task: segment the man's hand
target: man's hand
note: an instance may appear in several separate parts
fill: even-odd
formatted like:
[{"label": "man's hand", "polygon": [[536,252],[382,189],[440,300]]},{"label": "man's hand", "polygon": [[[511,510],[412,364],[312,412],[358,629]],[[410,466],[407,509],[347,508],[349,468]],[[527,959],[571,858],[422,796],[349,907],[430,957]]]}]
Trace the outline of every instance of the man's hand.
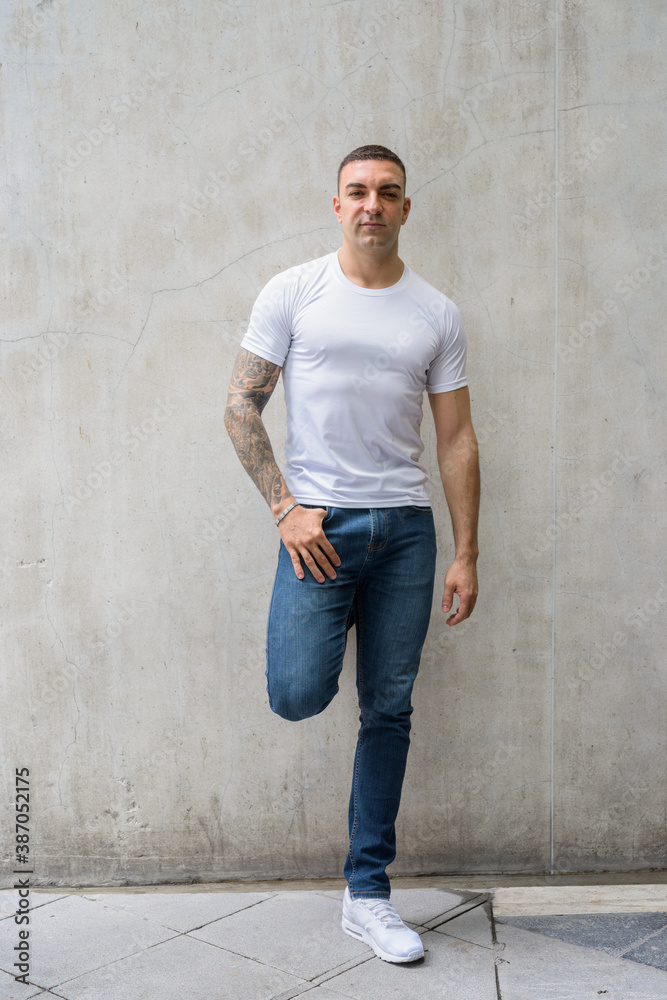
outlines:
[{"label": "man's hand", "polygon": [[474,560],[455,559],[446,573],[442,606],[443,613],[447,613],[452,607],[454,594],[458,595],[460,603],[456,612],[450,615],[446,622],[450,626],[456,625],[470,616],[474,608],[478,593],[476,565]]},{"label": "man's hand", "polygon": [[323,583],[325,578],[324,574],[332,580],[336,578],[335,566],[339,566],[341,561],[325,534],[322,525],[326,512],[323,508],[308,509],[297,505],[283,519],[278,526],[282,540],[291,558],[297,579],[304,579],[305,574],[301,562],[301,558],[318,583]]},{"label": "man's hand", "polygon": [[[279,366],[241,348],[238,352],[230,382],[229,393],[225,416],[225,424],[240,460],[269,505],[275,519],[293,503],[294,499],[275,461],[273,451],[261,415],[272,394],[281,371]],[[327,510],[320,508],[304,508],[297,504],[280,522],[279,529],[282,540],[291,558],[297,578],[304,579],[303,561],[318,583],[324,583],[325,575],[331,579],[337,578],[334,566],[340,566],[340,559],[324,533],[322,525]]]}]

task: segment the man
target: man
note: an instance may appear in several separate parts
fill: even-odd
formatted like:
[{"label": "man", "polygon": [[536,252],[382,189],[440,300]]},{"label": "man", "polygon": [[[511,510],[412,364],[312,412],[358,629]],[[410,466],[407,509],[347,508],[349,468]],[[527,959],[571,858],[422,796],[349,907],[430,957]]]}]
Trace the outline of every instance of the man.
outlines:
[{"label": "man", "polygon": [[[344,237],[339,251],[276,275],[259,294],[232,373],[225,423],[241,461],[270,506],[282,539],[267,629],[267,688],[271,709],[286,719],[297,721],[322,712],[337,692],[348,628],[356,624],[360,723],[349,807],[349,849],[344,868],[347,884],[343,905],[343,930],[370,945],[378,956],[390,962],[409,962],[424,956],[420,937],[404,924],[389,901],[390,885],[385,869],[395,857],[395,824],[408,752],[412,690],[430,618],[436,550],[433,516],[425,488],[426,472],[418,461],[424,448],[419,435],[424,389],[428,391],[436,429],[439,467],[453,525],[456,553],[445,579],[442,607],[450,627],[468,618],[475,604],[479,470],[465,374],[466,339],[458,309],[449,299],[409,269],[398,256],[398,237],[412,207],[405,193],[405,168],[396,154],[383,146],[363,146],[344,157],[332,206]],[[288,426],[285,475],[278,468],[260,415],[283,371]]]}]

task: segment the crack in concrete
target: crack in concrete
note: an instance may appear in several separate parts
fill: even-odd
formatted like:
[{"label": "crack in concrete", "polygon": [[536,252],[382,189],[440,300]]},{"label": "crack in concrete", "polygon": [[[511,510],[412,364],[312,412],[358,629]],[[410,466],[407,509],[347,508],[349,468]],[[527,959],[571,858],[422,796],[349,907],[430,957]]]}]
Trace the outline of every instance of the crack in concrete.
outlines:
[{"label": "crack in concrete", "polygon": [[188,291],[200,287],[216,278],[225,271],[246,258],[267,248],[282,243],[288,242],[306,235],[311,235],[316,232],[321,232],[322,226],[315,229],[280,238],[254,248],[222,266],[214,273],[195,282],[182,286],[169,287],[155,290],[151,294],[151,299],[146,316],[137,339],[134,344],[112,393],[115,394],[126,373],[131,360],[140,342],[149,320],[153,305],[155,296],[167,293]]}]

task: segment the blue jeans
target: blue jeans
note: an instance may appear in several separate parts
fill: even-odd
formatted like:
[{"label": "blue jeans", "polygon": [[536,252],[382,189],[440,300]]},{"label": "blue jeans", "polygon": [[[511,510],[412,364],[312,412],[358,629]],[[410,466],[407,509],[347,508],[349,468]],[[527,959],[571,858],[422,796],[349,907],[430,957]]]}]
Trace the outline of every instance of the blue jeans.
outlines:
[{"label": "blue jeans", "polygon": [[270,608],[267,638],[267,689],[271,709],[285,719],[296,721],[321,713],[336,695],[349,627],[355,623],[357,636],[357,685],[361,723],[356,750],[349,810],[349,851],[343,868],[352,898],[389,898],[390,882],[385,870],[395,857],[395,826],[409,745],[411,695],[430,618],[435,570],[436,542],[431,508],[404,507],[349,509],[328,507],[322,527],[341,560],[336,579],[318,584],[306,567],[304,580],[297,579],[288,553],[282,542]]}]

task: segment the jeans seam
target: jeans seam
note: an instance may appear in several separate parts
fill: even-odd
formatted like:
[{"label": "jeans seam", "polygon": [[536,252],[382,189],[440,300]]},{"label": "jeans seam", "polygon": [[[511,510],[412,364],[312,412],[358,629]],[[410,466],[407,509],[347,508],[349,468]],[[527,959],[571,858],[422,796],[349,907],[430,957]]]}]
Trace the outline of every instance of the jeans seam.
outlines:
[{"label": "jeans seam", "polygon": [[[375,513],[371,515],[371,522],[374,527],[379,527],[378,522],[380,517],[383,519],[384,539],[380,544],[376,544],[373,540],[374,531],[372,531],[369,547],[369,554],[374,554],[383,550],[387,545],[389,540],[388,533],[388,517],[387,510],[383,508],[373,508]],[[377,534],[382,534],[378,530]]]},{"label": "jeans seam", "polygon": [[363,653],[364,631],[364,623],[360,605],[358,602],[355,612],[356,637],[357,651],[357,676],[358,702],[362,719],[362,726],[364,713],[363,702]]},{"label": "jeans seam", "polygon": [[359,570],[358,576],[358,580],[360,580],[369,561],[372,557],[375,551],[373,548],[374,528],[374,516],[370,507],[367,511],[369,518],[370,528],[366,555],[364,561]]},{"label": "jeans seam", "polygon": [[352,867],[352,872],[351,881],[353,881],[357,872],[357,868],[353,852],[354,839],[357,831],[358,821],[358,779],[360,763],[360,753],[363,739],[360,734],[358,744],[355,764],[354,779],[354,815],[352,831],[350,833],[350,837],[349,854]]},{"label": "jeans seam", "polygon": [[[277,584],[277,573],[274,581],[269,608],[269,612],[266,629],[266,641],[265,645],[266,667],[265,672],[267,696],[269,702],[269,706],[273,712],[273,709],[269,685],[269,656],[270,634],[271,612],[276,594]],[[282,539],[279,545],[283,546]]]},{"label": "jeans seam", "polygon": [[354,840],[357,832],[359,815],[358,808],[358,782],[361,753],[363,745],[363,707],[362,700],[363,678],[361,670],[362,659],[361,654],[363,643],[363,623],[359,605],[355,611],[355,620],[357,647],[357,675],[358,701],[361,718],[361,726],[359,734],[355,763],[354,780],[354,805],[352,829],[350,833],[350,842],[349,851],[352,868],[352,881],[358,871],[353,853]]}]

